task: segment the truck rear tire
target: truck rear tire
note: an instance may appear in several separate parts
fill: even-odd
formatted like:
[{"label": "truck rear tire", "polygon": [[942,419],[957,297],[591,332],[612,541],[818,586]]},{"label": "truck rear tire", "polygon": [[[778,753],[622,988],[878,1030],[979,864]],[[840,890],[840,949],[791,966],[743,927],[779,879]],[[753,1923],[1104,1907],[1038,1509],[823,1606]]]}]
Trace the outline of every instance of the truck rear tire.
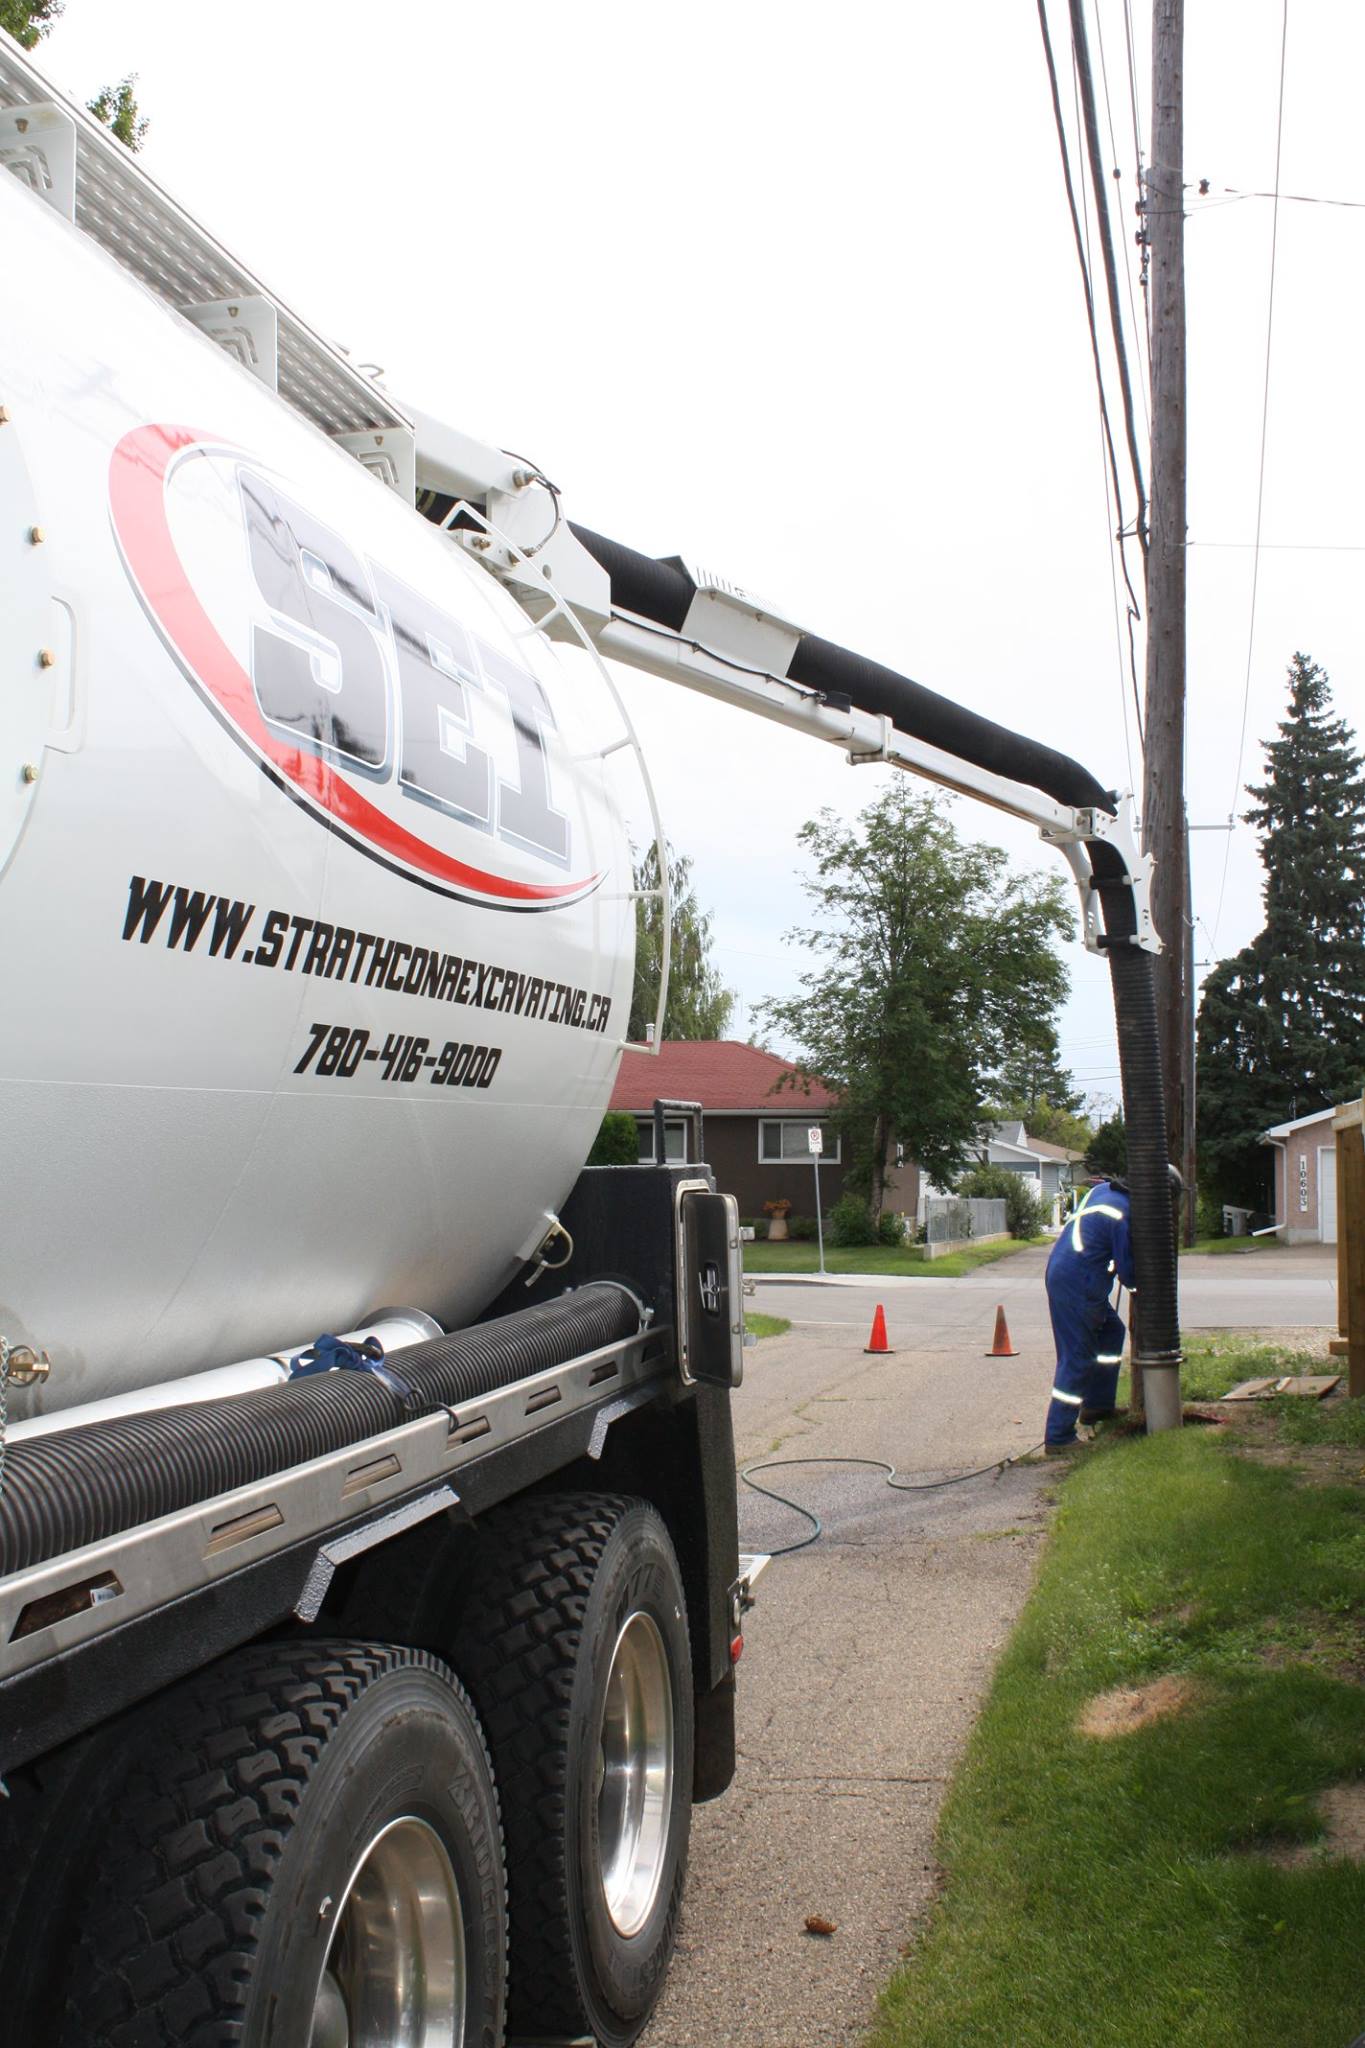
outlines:
[{"label": "truck rear tire", "polygon": [[506,1908],[501,1833],[488,1756],[473,1709],[448,1670],[424,1652],[375,1645],[275,1643],[236,1653],[140,1710],[141,1731],[126,1777],[110,1803],[69,1961],[63,2048],[367,2048],[501,2048],[505,2032]]},{"label": "truck rear tire", "polygon": [[493,1752],[507,1838],[512,1951],[509,2011],[514,2035],[595,2037],[603,2048],[624,2048],[640,2033],[661,1991],[673,1949],[686,1869],[693,1771],[693,1684],[684,1592],[668,1530],[652,1505],[625,1496],[553,1496],[528,1499],[482,1519],[451,1659],[470,1689]]}]

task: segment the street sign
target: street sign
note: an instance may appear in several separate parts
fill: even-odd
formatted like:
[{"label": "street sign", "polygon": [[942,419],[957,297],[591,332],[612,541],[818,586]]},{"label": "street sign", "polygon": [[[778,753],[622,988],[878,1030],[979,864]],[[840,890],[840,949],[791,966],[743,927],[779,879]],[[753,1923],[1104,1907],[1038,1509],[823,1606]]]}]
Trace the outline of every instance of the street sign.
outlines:
[{"label": "street sign", "polygon": [[818,1247],[818,1271],[822,1277],[825,1273],[823,1238],[823,1227],[819,1180],[819,1164],[823,1149],[823,1132],[819,1126],[807,1127],[808,1156],[810,1156],[814,1175],[814,1189]]}]

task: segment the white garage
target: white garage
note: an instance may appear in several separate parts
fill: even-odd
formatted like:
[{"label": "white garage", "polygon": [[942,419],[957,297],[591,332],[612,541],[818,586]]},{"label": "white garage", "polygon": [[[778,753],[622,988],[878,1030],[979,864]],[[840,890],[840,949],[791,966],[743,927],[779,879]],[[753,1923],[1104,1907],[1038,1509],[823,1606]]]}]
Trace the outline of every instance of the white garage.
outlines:
[{"label": "white garage", "polygon": [[1335,1243],[1337,1234],[1337,1184],[1335,1138],[1331,1123],[1336,1110],[1331,1108],[1272,1127],[1264,1133],[1264,1139],[1275,1148],[1274,1213],[1282,1241],[1292,1243],[1316,1242]]}]

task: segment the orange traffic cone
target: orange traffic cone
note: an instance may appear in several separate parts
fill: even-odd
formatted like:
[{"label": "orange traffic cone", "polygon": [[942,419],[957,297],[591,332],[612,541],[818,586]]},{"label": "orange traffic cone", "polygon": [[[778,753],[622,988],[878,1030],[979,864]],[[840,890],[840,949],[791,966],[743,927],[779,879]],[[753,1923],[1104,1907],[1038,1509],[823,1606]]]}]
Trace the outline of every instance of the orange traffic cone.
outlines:
[{"label": "orange traffic cone", "polygon": [[993,1358],[1011,1357],[1020,1355],[1011,1341],[1003,1306],[998,1304],[992,1349],[986,1356]]},{"label": "orange traffic cone", "polygon": [[883,1305],[877,1304],[875,1311],[868,1345],[864,1347],[867,1354],[889,1354],[893,1351],[888,1342],[886,1324]]}]

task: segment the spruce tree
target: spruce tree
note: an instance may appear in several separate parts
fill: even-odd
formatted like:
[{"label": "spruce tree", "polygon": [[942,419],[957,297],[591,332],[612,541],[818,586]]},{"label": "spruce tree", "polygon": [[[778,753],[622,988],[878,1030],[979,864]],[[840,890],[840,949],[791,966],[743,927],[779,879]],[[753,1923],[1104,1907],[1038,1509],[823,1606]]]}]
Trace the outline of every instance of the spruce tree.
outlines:
[{"label": "spruce tree", "polygon": [[1271,1154],[1259,1140],[1265,1128],[1347,1101],[1361,1092],[1365,1061],[1365,764],[1348,723],[1333,713],[1328,676],[1314,661],[1296,652],[1289,670],[1290,710],[1266,750],[1266,779],[1248,790],[1254,805],[1243,815],[1261,834],[1260,856],[1265,870],[1265,927],[1248,946],[1218,966],[1205,985],[1198,1022],[1198,1103],[1201,1173],[1217,1199],[1267,1206]]}]

